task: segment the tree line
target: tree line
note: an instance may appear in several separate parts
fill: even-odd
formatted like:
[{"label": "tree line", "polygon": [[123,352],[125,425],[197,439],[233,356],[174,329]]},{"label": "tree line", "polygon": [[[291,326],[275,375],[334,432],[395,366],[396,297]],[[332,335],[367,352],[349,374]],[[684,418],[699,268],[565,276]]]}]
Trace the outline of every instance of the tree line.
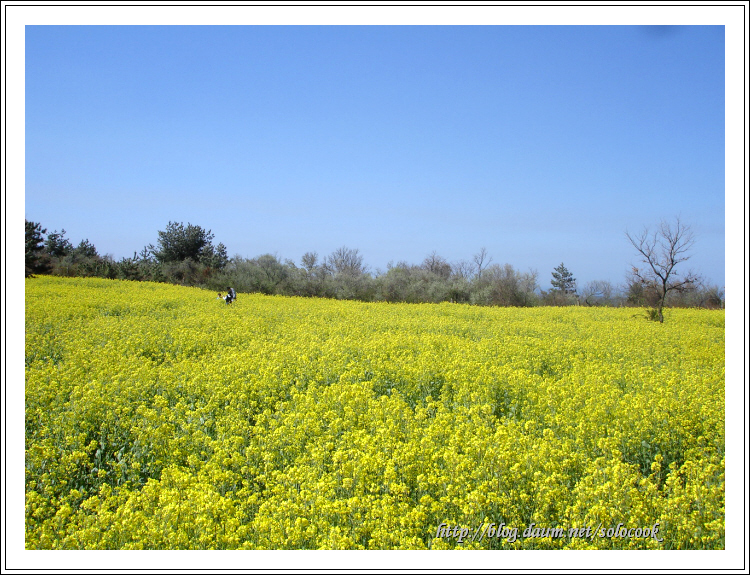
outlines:
[{"label": "tree line", "polygon": [[249,258],[237,255],[229,259],[224,243],[214,244],[214,233],[197,225],[169,222],[165,230],[158,231],[156,244],[149,244],[132,256],[116,261],[111,256],[99,254],[95,246],[86,239],[75,246],[67,239],[65,230],[49,232],[39,223],[26,220],[26,277],[42,274],[172,283],[222,291],[231,285],[237,292],[374,301],[418,303],[456,302],[477,305],[526,307],[544,305],[626,306],[649,307],[655,310],[651,318],[662,322],[664,306],[719,308],[724,306],[724,289],[714,285],[709,285],[693,272],[679,275],[675,267],[687,259],[694,240],[692,232],[678,220],[676,226],[664,223],[652,233],[647,229],[640,235],[626,234],[644,264],[641,268],[634,267],[620,286],[606,280],[592,281],[580,286],[563,262],[552,271],[547,289],[536,270],[521,271],[508,264],[497,264],[483,247],[468,260],[450,262],[433,251],[418,265],[405,262],[389,263],[386,270],[370,270],[359,250],[343,246],[323,258],[315,252],[305,252],[299,263],[270,254]]}]

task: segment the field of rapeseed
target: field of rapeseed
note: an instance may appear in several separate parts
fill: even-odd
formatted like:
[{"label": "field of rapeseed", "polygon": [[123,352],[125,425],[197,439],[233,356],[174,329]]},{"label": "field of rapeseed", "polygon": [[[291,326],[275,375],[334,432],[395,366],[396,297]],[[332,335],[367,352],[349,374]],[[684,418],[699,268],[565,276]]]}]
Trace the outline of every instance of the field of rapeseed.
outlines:
[{"label": "field of rapeseed", "polygon": [[[552,549],[557,548],[724,549],[724,311],[671,310],[663,326],[637,316],[639,310],[595,308],[485,308],[448,304],[377,304],[241,294],[231,307],[204,290],[158,284],[43,277],[26,280],[25,400],[27,549]],[[659,526],[658,537],[521,537],[526,528],[615,527],[621,522],[626,529]],[[438,537],[441,525],[474,529],[503,524],[518,529],[518,537]]]}]

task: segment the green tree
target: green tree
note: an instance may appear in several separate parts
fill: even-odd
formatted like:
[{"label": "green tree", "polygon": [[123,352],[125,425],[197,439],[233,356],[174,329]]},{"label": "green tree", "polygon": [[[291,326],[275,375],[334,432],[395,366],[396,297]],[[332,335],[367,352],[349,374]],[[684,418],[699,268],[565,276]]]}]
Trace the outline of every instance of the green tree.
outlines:
[{"label": "green tree", "polygon": [[576,280],[568,269],[567,269],[562,262],[558,267],[554,268],[552,274],[553,278],[551,282],[553,289],[565,295],[571,294],[575,294],[576,290]]},{"label": "green tree", "polygon": [[44,243],[47,253],[54,258],[60,258],[64,257],[72,252],[74,248],[70,241],[65,236],[66,232],[64,228],[60,233],[56,231],[49,233]]},{"label": "green tree", "polygon": [[[188,223],[186,227],[182,224],[170,221],[166,230],[158,232],[157,249],[152,245],[148,245],[148,250],[152,252],[160,264],[175,263],[189,259],[199,263],[206,257],[211,258],[216,255],[216,251],[212,244],[214,236],[210,230],[206,231],[202,228]],[[224,248],[224,257],[227,252]]]},{"label": "green tree", "polygon": [[32,222],[25,220],[25,277],[32,277],[36,273],[47,273],[51,268],[49,259],[44,252],[44,239],[43,234],[47,233],[46,229],[42,227],[40,223]]},{"label": "green tree", "polygon": [[209,267],[219,270],[224,268],[229,261],[226,248],[223,243],[219,243],[216,247],[210,244],[204,247],[200,256],[200,262]]},{"label": "green tree", "polygon": [[99,255],[94,245],[87,239],[81,241],[77,247],[72,250],[74,255],[75,255],[87,258],[98,258]]},{"label": "green tree", "polygon": [[270,294],[277,293],[281,285],[287,277],[289,273],[289,268],[283,265],[275,255],[269,254],[264,254],[251,261],[257,266],[258,289],[261,293]]},{"label": "green tree", "polygon": [[301,267],[294,270],[293,274],[296,278],[298,283],[295,295],[301,295],[319,297],[324,297],[328,271],[319,259],[317,252],[306,252],[301,259]]}]

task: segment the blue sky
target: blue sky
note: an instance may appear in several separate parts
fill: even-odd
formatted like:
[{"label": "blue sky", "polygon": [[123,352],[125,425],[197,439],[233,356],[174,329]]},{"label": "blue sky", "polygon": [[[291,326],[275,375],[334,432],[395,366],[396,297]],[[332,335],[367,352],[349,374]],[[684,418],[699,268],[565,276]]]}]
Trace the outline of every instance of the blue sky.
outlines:
[{"label": "blue sky", "polygon": [[484,246],[495,263],[509,263],[520,270],[537,269],[542,288],[548,288],[552,269],[562,261],[582,283],[600,278],[620,283],[636,255],[623,234],[680,215],[698,236],[691,264],[712,282],[724,286],[724,26],[510,26],[26,26],[25,216],[52,231],[64,228],[74,244],[87,237],[101,253],[120,259],[154,242],[170,220],[209,228],[232,255],[251,257],[270,252],[297,262],[307,250],[324,256],[343,245],[358,249],[372,270],[385,270],[389,261],[420,262],[433,250],[453,262],[470,257]]}]

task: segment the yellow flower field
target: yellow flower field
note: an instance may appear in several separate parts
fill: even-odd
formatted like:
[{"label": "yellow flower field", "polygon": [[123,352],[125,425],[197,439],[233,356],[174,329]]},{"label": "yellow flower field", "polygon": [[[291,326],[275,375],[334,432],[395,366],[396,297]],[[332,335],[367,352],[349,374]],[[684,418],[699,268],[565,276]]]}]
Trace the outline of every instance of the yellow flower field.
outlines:
[{"label": "yellow flower field", "polygon": [[[664,325],[644,320],[642,310],[598,308],[488,308],[449,304],[382,304],[241,294],[231,307],[206,290],[158,284],[49,277],[26,279],[26,545],[28,549],[594,549],[723,549],[725,544],[724,311],[670,309]],[[658,523],[658,536],[599,536],[596,527],[651,528]],[[438,536],[441,525],[469,529],[483,536]],[[521,535],[532,528],[563,528],[565,537]],[[488,536],[500,524],[518,529],[518,538]],[[592,536],[567,536],[569,528],[590,527]]]}]

